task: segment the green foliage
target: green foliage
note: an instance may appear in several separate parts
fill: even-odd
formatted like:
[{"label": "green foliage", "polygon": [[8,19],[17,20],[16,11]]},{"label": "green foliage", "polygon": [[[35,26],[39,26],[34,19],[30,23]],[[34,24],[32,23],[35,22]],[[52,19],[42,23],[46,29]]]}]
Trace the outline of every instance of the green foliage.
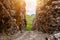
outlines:
[{"label": "green foliage", "polygon": [[27,31],[31,31],[32,25],[32,23],[34,16],[26,15],[27,26],[26,29]]}]

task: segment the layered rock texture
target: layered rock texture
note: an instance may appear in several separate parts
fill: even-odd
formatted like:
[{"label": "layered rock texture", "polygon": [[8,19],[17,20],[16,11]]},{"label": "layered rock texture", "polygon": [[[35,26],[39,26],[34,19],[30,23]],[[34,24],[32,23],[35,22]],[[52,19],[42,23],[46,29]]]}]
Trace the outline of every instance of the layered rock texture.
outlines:
[{"label": "layered rock texture", "polygon": [[60,0],[42,0],[42,3],[41,0],[38,0],[37,5],[36,12],[36,16],[33,22],[33,26],[32,30],[36,30],[41,31],[45,33],[50,33],[50,34],[55,32],[56,31],[60,31]]},{"label": "layered rock texture", "polygon": [[21,30],[25,30],[26,25],[25,12],[26,11],[25,8],[26,4],[25,4],[24,0],[0,0],[0,33],[4,33],[9,34],[7,33],[12,34],[13,34],[17,32],[19,31],[17,30],[23,31]]}]

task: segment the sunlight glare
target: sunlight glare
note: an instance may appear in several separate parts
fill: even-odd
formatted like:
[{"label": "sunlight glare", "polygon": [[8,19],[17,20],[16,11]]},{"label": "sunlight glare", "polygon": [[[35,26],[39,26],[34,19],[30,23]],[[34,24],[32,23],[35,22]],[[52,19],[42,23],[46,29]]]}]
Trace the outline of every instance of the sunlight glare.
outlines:
[{"label": "sunlight glare", "polygon": [[32,14],[36,14],[36,0],[25,0],[26,2],[26,13],[30,15]]}]

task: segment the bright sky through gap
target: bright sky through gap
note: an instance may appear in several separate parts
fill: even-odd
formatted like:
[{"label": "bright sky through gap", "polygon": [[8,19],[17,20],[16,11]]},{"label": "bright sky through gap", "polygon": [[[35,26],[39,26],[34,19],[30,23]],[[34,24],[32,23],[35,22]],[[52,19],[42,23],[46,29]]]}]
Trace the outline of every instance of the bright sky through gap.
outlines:
[{"label": "bright sky through gap", "polygon": [[36,12],[36,0],[26,0],[26,13],[30,15],[33,14],[37,13]]}]

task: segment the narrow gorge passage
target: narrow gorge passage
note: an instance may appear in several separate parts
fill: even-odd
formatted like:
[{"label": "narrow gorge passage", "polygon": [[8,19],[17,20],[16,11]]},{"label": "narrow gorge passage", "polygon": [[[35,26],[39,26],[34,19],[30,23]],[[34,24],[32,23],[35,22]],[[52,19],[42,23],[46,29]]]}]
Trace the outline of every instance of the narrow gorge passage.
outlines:
[{"label": "narrow gorge passage", "polygon": [[0,0],[0,40],[60,40],[60,0],[35,0],[37,1],[33,0],[26,0],[26,3],[25,0]]}]

